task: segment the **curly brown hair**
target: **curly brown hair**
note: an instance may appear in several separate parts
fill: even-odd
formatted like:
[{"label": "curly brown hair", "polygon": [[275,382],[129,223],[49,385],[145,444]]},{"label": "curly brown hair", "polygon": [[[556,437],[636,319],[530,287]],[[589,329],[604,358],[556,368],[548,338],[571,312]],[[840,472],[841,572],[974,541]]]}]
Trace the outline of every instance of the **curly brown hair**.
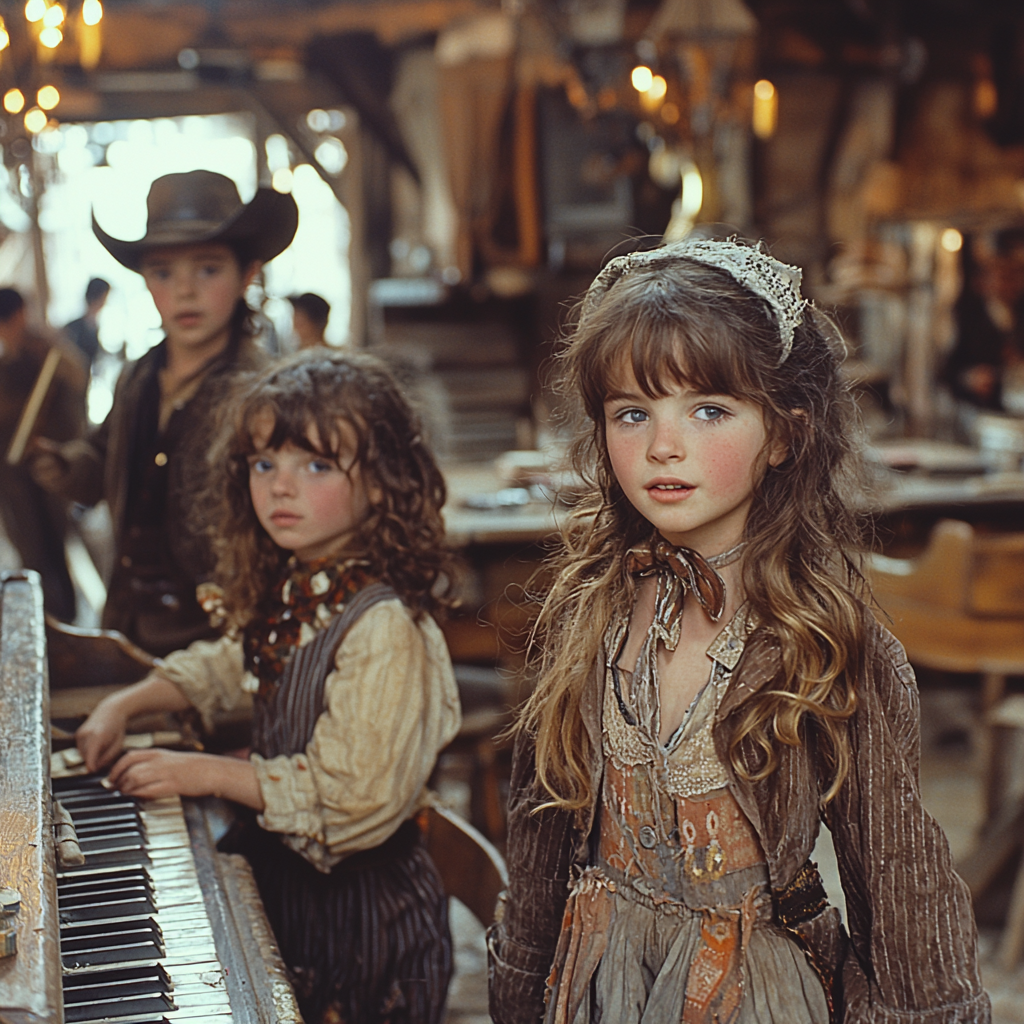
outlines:
[{"label": "curly brown hair", "polygon": [[[254,421],[270,412],[274,424],[266,445],[275,450],[289,443],[338,462],[343,439],[340,423],[348,424],[356,438],[355,462],[359,465],[370,510],[338,558],[360,557],[372,575],[390,584],[413,611],[436,613],[448,604],[445,596],[451,574],[441,511],[446,499],[445,481],[421,435],[418,419],[385,364],[367,353],[316,350],[296,354],[241,383],[221,436],[210,457],[217,469],[204,505],[212,509],[210,533],[217,559],[214,577],[223,589],[228,622],[237,627],[246,623],[278,577],[291,553],[275,544],[256,518],[249,491],[249,457],[255,453]],[[311,433],[322,442],[318,450],[309,439]]]},{"label": "curly brown hair", "polygon": [[[663,397],[678,382],[705,393],[732,395],[761,407],[769,446],[781,442],[788,454],[778,466],[765,465],[746,523],[742,581],[751,609],[780,642],[783,668],[779,678],[743,705],[729,755],[739,776],[764,779],[778,764],[776,745],[803,743],[805,719],[810,718],[823,736],[833,772],[825,800],[834,795],[850,768],[845,723],[854,710],[865,641],[865,614],[857,555],[865,525],[853,497],[866,481],[860,457],[855,404],[838,374],[843,342],[826,317],[809,307],[780,366],[781,336],[766,302],[736,282],[726,271],[681,257],[628,271],[596,299],[579,305],[575,327],[560,355],[560,390],[576,412],[577,431],[571,453],[575,467],[591,487],[567,525],[532,641],[540,681],[517,723],[535,737],[538,778],[556,805],[575,810],[590,805],[590,743],[579,708],[609,622],[632,613],[635,582],[625,570],[627,550],[651,538],[652,526],[627,500],[612,471],[606,444],[604,402],[627,365],[648,397]],[[746,739],[763,755],[753,774],[741,758],[739,747]]]}]

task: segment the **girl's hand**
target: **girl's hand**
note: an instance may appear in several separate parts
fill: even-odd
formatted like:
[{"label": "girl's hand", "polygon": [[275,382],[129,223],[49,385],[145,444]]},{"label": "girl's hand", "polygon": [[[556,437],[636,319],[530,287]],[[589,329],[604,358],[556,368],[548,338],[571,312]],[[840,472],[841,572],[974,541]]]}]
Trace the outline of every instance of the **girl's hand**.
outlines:
[{"label": "girl's hand", "polygon": [[262,812],[264,805],[255,770],[249,762],[229,757],[199,753],[180,752],[153,748],[131,751],[123,755],[110,771],[109,780],[121,793],[145,799],[152,799],[176,795],[188,797],[218,796],[238,802]]},{"label": "girl's hand", "polygon": [[94,772],[113,761],[123,749],[128,720],[128,716],[117,701],[106,699],[95,708],[75,734],[76,745],[84,760],[88,772]]},{"label": "girl's hand", "polygon": [[215,778],[217,765],[209,763],[223,760],[214,755],[180,752],[156,748],[128,751],[117,762],[109,773],[109,781],[124,794],[149,799],[176,795],[192,797],[208,796],[219,791]]}]

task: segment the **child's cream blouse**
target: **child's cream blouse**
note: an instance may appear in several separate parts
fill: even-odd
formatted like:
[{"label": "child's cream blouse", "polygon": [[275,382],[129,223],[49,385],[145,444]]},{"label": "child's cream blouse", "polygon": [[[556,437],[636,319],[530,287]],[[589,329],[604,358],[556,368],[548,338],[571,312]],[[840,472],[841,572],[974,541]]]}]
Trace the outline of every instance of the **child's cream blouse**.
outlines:
[{"label": "child's cream blouse", "polygon": [[[439,753],[457,733],[461,723],[459,698],[446,643],[436,622],[427,615],[417,622],[400,600],[390,599],[373,606],[355,623],[337,650],[334,668],[325,683],[325,708],[315,726],[313,738],[303,753],[269,759],[251,753],[265,807],[258,820],[265,829],[283,834],[285,842],[321,870],[329,870],[349,854],[374,847],[386,840],[422,803],[425,787]],[[157,672],[176,684],[209,724],[217,712],[236,712],[251,703],[251,678],[244,668],[241,640],[225,637],[215,641],[198,641],[158,662]]]}]

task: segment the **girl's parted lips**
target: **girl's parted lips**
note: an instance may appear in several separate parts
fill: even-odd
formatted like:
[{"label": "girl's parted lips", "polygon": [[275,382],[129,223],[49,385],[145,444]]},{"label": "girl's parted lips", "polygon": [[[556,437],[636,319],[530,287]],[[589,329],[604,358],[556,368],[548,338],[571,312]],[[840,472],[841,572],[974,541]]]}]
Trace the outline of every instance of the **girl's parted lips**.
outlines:
[{"label": "girl's parted lips", "polygon": [[650,490],[656,489],[671,490],[693,489],[693,485],[687,482],[674,478],[657,478],[645,485],[645,489]]}]

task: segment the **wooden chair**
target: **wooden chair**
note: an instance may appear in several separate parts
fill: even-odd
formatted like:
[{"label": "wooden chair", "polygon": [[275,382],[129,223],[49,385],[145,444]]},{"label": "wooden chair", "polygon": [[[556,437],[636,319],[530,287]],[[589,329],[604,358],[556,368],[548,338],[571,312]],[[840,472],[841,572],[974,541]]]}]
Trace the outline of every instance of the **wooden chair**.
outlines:
[{"label": "wooden chair", "polygon": [[438,869],[447,894],[460,900],[484,926],[490,925],[494,918],[499,894],[507,887],[508,877],[504,861],[497,849],[479,832],[457,814],[438,805],[432,805],[421,814],[420,823],[425,835],[427,848]]},{"label": "wooden chair", "polygon": [[[1024,842],[1024,801],[1011,807],[1006,800],[1008,785],[1005,751],[1010,731],[1024,727],[1021,697],[1005,697],[1007,675],[1024,675],[1024,533],[979,536],[968,523],[949,520],[936,524],[926,550],[917,559],[905,560],[869,555],[867,574],[879,606],[892,617],[892,631],[904,645],[911,663],[924,668],[982,675],[981,705],[984,742],[986,821],[976,848],[959,868],[976,901]],[[1024,865],[1014,889],[1000,956],[1009,967],[1024,951]]]}]

